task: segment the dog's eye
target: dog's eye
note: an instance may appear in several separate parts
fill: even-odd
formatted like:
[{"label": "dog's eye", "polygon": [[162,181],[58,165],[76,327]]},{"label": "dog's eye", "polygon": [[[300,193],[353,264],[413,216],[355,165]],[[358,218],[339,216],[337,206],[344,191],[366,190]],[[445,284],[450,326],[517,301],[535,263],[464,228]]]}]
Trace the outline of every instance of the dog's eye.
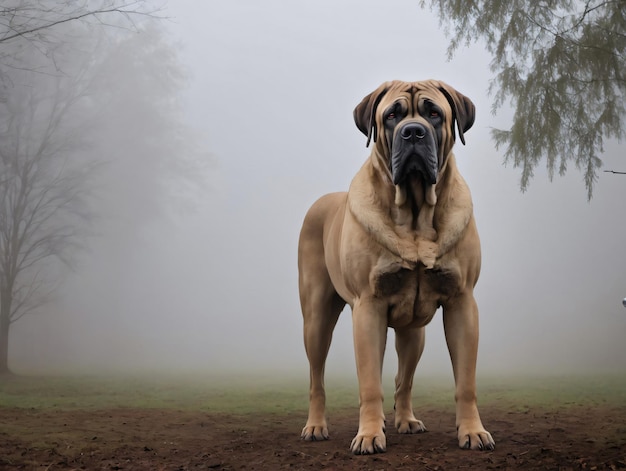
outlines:
[{"label": "dog's eye", "polygon": [[393,113],[389,113],[386,118],[387,120],[391,120],[395,119],[396,116],[395,113],[391,112]]},{"label": "dog's eye", "polygon": [[432,118],[438,118],[440,117],[440,113],[437,110],[433,109],[431,111],[430,109],[429,116]]}]

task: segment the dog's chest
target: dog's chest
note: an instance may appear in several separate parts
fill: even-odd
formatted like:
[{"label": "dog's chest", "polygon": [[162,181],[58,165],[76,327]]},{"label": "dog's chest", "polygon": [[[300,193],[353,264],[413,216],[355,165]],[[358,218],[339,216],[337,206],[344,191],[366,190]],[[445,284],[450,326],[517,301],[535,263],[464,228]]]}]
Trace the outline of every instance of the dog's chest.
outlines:
[{"label": "dog's chest", "polygon": [[377,273],[374,279],[374,288],[377,296],[388,299],[388,322],[390,327],[401,327],[409,324],[426,325],[433,317],[437,309],[445,300],[458,292],[461,277],[455,267],[446,267],[436,266],[432,269],[427,270],[422,267],[412,270],[402,268],[395,270]]}]

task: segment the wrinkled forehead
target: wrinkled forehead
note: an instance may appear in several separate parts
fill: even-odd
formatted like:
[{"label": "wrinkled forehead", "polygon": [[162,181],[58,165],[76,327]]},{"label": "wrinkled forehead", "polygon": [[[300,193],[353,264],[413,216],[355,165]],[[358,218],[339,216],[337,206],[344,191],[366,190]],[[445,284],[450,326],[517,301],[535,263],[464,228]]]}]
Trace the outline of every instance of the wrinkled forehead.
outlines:
[{"label": "wrinkled forehead", "polygon": [[437,105],[442,111],[447,112],[451,111],[449,103],[444,95],[435,84],[430,81],[416,82],[406,82],[394,81],[386,94],[381,101],[378,107],[379,114],[384,112],[390,107],[396,104],[411,114],[418,113],[422,113],[432,104]]}]

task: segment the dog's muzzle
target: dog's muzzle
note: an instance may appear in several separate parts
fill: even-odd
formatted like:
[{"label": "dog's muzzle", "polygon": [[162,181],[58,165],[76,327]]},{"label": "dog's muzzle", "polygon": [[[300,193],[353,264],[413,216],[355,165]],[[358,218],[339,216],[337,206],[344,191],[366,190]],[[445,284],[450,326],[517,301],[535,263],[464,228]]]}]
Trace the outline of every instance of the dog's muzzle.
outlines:
[{"label": "dog's muzzle", "polygon": [[425,182],[434,185],[437,180],[438,169],[437,148],[432,131],[422,123],[414,121],[410,121],[396,129],[393,140],[391,158],[391,170],[393,182],[396,185],[404,181],[407,176],[413,172],[420,174]]}]

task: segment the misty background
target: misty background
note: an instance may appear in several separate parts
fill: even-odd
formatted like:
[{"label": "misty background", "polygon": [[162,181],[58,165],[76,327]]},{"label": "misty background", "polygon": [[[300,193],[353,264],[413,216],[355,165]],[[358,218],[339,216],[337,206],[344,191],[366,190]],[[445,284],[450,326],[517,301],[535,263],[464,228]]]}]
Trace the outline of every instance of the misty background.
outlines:
[{"label": "misty background", "polygon": [[[153,61],[167,60],[177,101],[168,108],[186,127],[172,143],[149,132],[179,123],[149,123],[156,117],[148,104],[161,97],[160,80],[127,87],[130,93],[117,99],[137,105],[101,124],[102,155],[138,157],[114,160],[96,177],[98,217],[93,221],[86,251],[76,252],[72,271],[64,277],[52,301],[15,324],[11,329],[10,364],[17,372],[186,371],[203,373],[265,371],[308,377],[298,296],[296,259],[299,228],[309,206],[324,193],[345,189],[370,152],[351,115],[360,100],[385,80],[442,79],[472,99],[477,109],[476,123],[455,148],[459,168],[471,188],[483,253],[482,272],[476,291],[481,323],[478,369],[479,373],[626,372],[626,311],[620,302],[626,295],[626,176],[601,173],[589,203],[580,171],[573,167],[550,184],[547,171],[539,168],[526,193],[519,192],[519,169],[503,166],[502,152],[496,150],[488,132],[493,127],[506,127],[511,114],[505,108],[493,117],[487,90],[491,76],[488,57],[479,41],[462,49],[448,62],[446,52],[449,40],[435,15],[419,8],[416,1],[394,0],[382,8],[375,1],[176,1],[170,2],[161,13],[169,18],[153,28],[166,29],[157,42],[149,29],[140,31],[148,45],[163,42],[165,51]],[[417,372],[452,375],[439,314],[427,328],[426,347]],[[328,361],[327,373],[347,372],[355,377],[349,307],[339,319]],[[101,79],[114,81],[122,89],[133,80],[137,59],[126,62],[122,53],[102,72]],[[609,142],[602,157],[605,169],[626,171],[623,143]],[[389,332],[385,374],[394,373],[393,331]],[[172,166],[169,179],[150,177],[162,166]]]}]

